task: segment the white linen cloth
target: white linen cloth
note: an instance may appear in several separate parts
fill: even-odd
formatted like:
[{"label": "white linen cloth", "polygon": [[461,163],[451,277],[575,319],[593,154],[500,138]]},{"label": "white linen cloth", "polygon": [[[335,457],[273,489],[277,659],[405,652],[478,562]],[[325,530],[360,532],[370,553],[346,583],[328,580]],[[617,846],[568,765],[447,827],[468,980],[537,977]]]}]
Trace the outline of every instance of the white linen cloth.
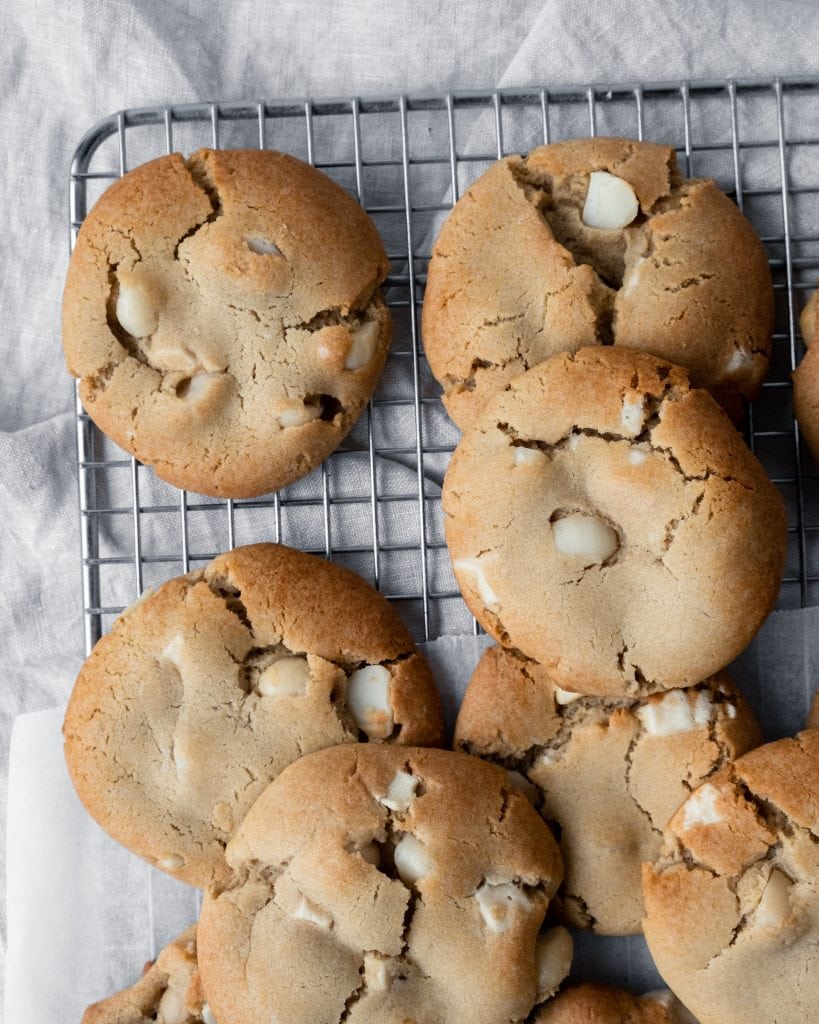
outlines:
[{"label": "white linen cloth", "polygon": [[[59,305],[67,257],[66,181],[69,159],[80,136],[101,117],[123,107],[201,100],[299,96],[392,94],[494,86],[817,73],[819,13],[814,5],[765,0],[695,0],[592,3],[588,0],[515,0],[511,3],[453,0],[426,4],[402,0],[387,5],[377,0],[282,0],[275,4],[236,0],[228,4],[175,0],[131,2],[112,0],[8,0],[0,14],[1,211],[4,236],[0,252],[0,522],[0,641],[6,674],[0,689],[0,821],[5,829],[10,728],[16,714],[59,706],[65,701],[82,654],[81,604],[72,393],[60,352]],[[5,864],[0,871],[0,968],[5,960]],[[54,754],[38,747],[33,758]]]}]

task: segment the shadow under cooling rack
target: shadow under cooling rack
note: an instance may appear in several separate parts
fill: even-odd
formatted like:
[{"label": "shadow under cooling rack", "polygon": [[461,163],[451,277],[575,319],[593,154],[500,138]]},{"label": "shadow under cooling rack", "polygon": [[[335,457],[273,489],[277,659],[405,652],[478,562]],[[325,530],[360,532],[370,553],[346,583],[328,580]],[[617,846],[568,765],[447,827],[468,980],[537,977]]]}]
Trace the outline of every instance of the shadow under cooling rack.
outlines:
[{"label": "shadow under cooling rack", "polygon": [[794,607],[819,602],[819,474],[800,440],[792,412],[790,374],[803,352],[797,329],[800,309],[819,277],[819,78],[608,85],[549,89],[529,88],[436,95],[196,104],[126,110],[102,120],[79,142],[69,174],[71,246],[84,217],[104,189],[131,167],[173,151],[191,152],[201,146],[271,148],[289,152],[320,168],[361,200],[382,234],[392,266],[384,291],[395,323],[393,349],[376,395],[342,447],[311,475],[275,494],[252,500],[217,500],[175,490],[121,451],[94,427],[76,400],[86,650],[90,649],[118,612],[146,587],[198,566],[229,546],[273,539],[326,556],[354,568],[396,602],[418,641],[476,630],[455,586],[443,537],[440,484],[459,433],[446,416],[423,353],[419,317],[431,245],[454,201],[496,158],[551,141],[593,134],[620,135],[674,144],[681,168],[688,176],[712,176],[731,195],[760,232],[768,252],[776,295],[776,323],[770,376],[746,421],[745,436],[784,496],[789,512],[789,554],[779,606]]}]

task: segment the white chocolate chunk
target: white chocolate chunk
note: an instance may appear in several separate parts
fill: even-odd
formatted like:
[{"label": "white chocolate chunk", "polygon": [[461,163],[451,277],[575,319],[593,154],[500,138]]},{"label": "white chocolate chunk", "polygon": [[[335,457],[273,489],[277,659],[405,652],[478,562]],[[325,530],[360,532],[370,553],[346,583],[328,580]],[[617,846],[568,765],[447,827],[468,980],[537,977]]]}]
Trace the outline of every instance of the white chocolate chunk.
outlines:
[{"label": "white chocolate chunk", "polygon": [[487,580],[484,568],[481,564],[479,557],[456,560],[453,564],[454,568],[470,576],[482,602],[489,608],[498,605],[498,598]]},{"label": "white chocolate chunk", "polygon": [[622,430],[627,434],[635,436],[642,431],[645,417],[643,400],[635,402],[624,401],[622,406],[620,424]]},{"label": "white chocolate chunk", "polygon": [[697,1020],[691,1014],[676,998],[670,990],[666,989],[662,989],[646,993],[643,997],[644,999],[656,1002],[666,1009],[673,1024],[698,1024]]},{"label": "white chocolate chunk", "polygon": [[727,716],[730,719],[735,719],[737,716],[737,709],[736,704],[728,703],[724,705]]},{"label": "white chocolate chunk", "polygon": [[518,445],[513,447],[514,457],[514,466],[530,465],[541,462],[545,459],[545,455],[541,450]]},{"label": "white chocolate chunk", "polygon": [[626,271],[622,282],[620,291],[622,295],[627,295],[632,292],[639,282],[640,274],[641,269],[645,262],[645,258],[640,258],[633,264],[631,268]]},{"label": "white chocolate chunk", "polygon": [[538,788],[526,776],[519,772],[512,770],[507,770],[507,777],[511,786],[516,790],[523,793],[530,803],[535,804],[538,796]]},{"label": "white chocolate chunk", "polygon": [[568,705],[582,698],[584,695],[577,692],[565,690],[559,687],[555,686],[554,691],[554,698],[557,705],[564,706]]},{"label": "white chocolate chunk", "polygon": [[548,766],[557,762],[558,758],[549,753],[545,751],[539,755],[538,759],[538,763],[544,766]]},{"label": "white chocolate chunk", "polygon": [[306,657],[300,656],[287,656],[279,659],[267,667],[259,676],[257,687],[260,694],[265,697],[299,696],[306,693],[310,674],[308,663]]},{"label": "white chocolate chunk", "polygon": [[281,250],[272,242],[262,237],[246,238],[247,247],[254,253],[262,255],[272,254],[282,256]]},{"label": "white chocolate chunk", "polygon": [[144,287],[136,283],[127,284],[120,281],[116,307],[116,317],[119,323],[126,332],[133,337],[140,338],[146,337],[156,330],[158,323],[157,313]]},{"label": "white chocolate chunk", "polygon": [[632,222],[639,212],[639,204],[635,193],[631,186],[623,179],[604,171],[595,171],[590,174],[588,189],[582,215],[583,223],[589,227],[610,230],[621,229]]},{"label": "white chocolate chunk", "polygon": [[343,367],[348,370],[353,370],[361,368],[369,364],[375,355],[380,332],[379,322],[375,321],[365,321],[356,329],[350,332],[351,342],[350,347]]},{"label": "white chocolate chunk", "polygon": [[478,889],[475,894],[485,925],[494,933],[500,933],[505,931],[512,925],[515,908],[527,910],[531,905],[529,899],[520,887],[511,882],[506,882],[495,884],[486,881]]},{"label": "white chocolate chunk", "polygon": [[364,968],[363,972],[366,990],[370,992],[376,991],[381,992],[387,991],[390,986],[391,979],[389,970],[390,958],[376,953],[367,952],[364,956]]},{"label": "white chocolate chunk", "polygon": [[400,879],[405,885],[412,886],[430,873],[431,866],[424,843],[411,833],[405,833],[395,846],[394,851],[394,863]]},{"label": "white chocolate chunk", "polygon": [[709,783],[705,783],[690,796],[684,805],[683,830],[686,831],[694,827],[721,823],[723,819],[716,809],[716,802],[719,796],[719,791]]},{"label": "white chocolate chunk", "polygon": [[368,665],[353,672],[349,677],[347,684],[347,706],[358,727],[373,739],[386,739],[394,730],[394,711],[390,699],[391,676],[388,669],[379,665]]},{"label": "white chocolate chunk", "polygon": [[[692,730],[699,725],[692,710],[687,694],[680,690],[671,690],[659,698],[651,700],[635,711],[645,730],[649,735],[666,736]],[[706,722],[710,719],[710,710]]]},{"label": "white chocolate chunk", "polygon": [[555,520],[552,524],[552,533],[555,547],[560,554],[581,557],[589,564],[600,564],[613,556],[619,547],[619,540],[616,532],[597,516],[576,512]]},{"label": "white chocolate chunk", "polygon": [[185,861],[183,857],[177,854],[170,854],[164,856],[157,861],[158,866],[167,871],[176,871],[183,867],[185,863]]},{"label": "white chocolate chunk", "polygon": [[755,358],[753,353],[747,352],[741,349],[735,348],[731,356],[725,366],[725,372],[730,373],[742,370],[746,370],[752,366]]},{"label": "white chocolate chunk", "polygon": [[297,918],[307,921],[325,930],[331,928],[333,922],[333,918],[310,901],[306,897],[302,896],[298,904],[294,913]]},{"label": "white chocolate chunk", "polygon": [[537,974],[537,993],[539,1001],[552,996],[570,971],[573,953],[573,939],[566,928],[558,926],[539,936],[536,943],[535,954],[535,963]]},{"label": "white chocolate chunk", "polygon": [[[215,365],[210,365],[205,367],[197,354],[186,344],[178,338],[165,335],[152,337],[144,346],[150,358],[151,363],[157,368],[168,372],[192,375],[201,371],[215,372],[222,368]],[[177,393],[183,392],[189,385],[189,381],[182,380],[177,386]],[[211,364],[212,360],[205,360]]]},{"label": "white chocolate chunk", "polygon": [[179,671],[181,671],[182,663],[182,657],[184,646],[184,638],[180,633],[170,641],[162,652],[161,659],[170,663]]},{"label": "white chocolate chunk", "polygon": [[403,771],[398,771],[389,784],[385,795],[378,798],[380,803],[391,810],[402,813],[407,811],[418,787],[420,780],[410,773]]},{"label": "white chocolate chunk", "polygon": [[697,695],[694,705],[693,714],[694,722],[700,726],[707,726],[711,721],[713,716],[714,706],[709,691],[701,691]]},{"label": "white chocolate chunk", "polygon": [[195,402],[201,399],[207,392],[212,381],[222,377],[222,373],[197,373],[187,380],[182,382],[177,386],[176,393],[178,397],[188,402]]},{"label": "white chocolate chunk", "polygon": [[648,456],[646,452],[639,448],[632,447],[629,452],[629,460],[630,464],[637,466],[646,462]]},{"label": "white chocolate chunk", "polygon": [[791,915],[790,891],[792,884],[791,879],[774,867],[769,877],[755,913],[754,921],[756,925],[769,928],[780,927]]},{"label": "white chocolate chunk", "polygon": [[371,841],[363,846],[357,851],[366,862],[376,867],[380,866],[381,858],[381,852],[377,842]]},{"label": "white chocolate chunk", "polygon": [[158,1005],[156,1021],[160,1024],[186,1024],[189,1018],[184,991],[174,987],[168,987],[163,994]]},{"label": "white chocolate chunk", "polygon": [[214,1016],[207,1003],[203,1003],[201,1010],[201,1015],[203,1024],[217,1024],[216,1018]]},{"label": "white chocolate chunk", "polygon": [[301,399],[287,399],[276,404],[275,414],[280,426],[284,429],[301,426],[318,419],[321,415],[321,409],[320,405],[307,402]]}]

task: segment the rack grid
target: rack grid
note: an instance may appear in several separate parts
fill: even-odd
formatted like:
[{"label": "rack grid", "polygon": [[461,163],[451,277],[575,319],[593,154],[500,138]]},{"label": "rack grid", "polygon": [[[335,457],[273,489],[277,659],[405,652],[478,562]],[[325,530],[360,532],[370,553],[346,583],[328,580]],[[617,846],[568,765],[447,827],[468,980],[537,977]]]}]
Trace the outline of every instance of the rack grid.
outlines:
[{"label": "rack grid", "polygon": [[99,122],[80,142],[69,170],[71,247],[87,210],[112,181],[143,161],[177,150],[188,153],[201,146],[276,148],[305,159],[338,181],[364,204],[384,238],[392,268],[383,290],[394,319],[394,341],[384,376],[369,406],[340,449],[310,475],[275,494],[252,500],[217,500],[176,490],[123,452],[99,432],[76,399],[85,643],[88,652],[116,615],[147,586],[196,567],[233,545],[273,539],[334,559],[356,569],[396,603],[418,641],[477,630],[452,577],[443,536],[440,483],[459,434],[445,414],[422,350],[420,311],[431,246],[443,220],[463,190],[497,158],[547,142],[590,134],[622,135],[672,143],[687,176],[713,176],[754,223],[767,248],[776,292],[776,322],[770,373],[760,397],[747,414],[744,435],[785,497],[789,516],[789,552],[779,607],[796,607],[819,603],[819,472],[802,444],[792,412],[790,374],[804,352],[798,333],[798,314],[819,277],[819,78],[703,81],[470,91],[431,96],[201,103],[123,110]]}]

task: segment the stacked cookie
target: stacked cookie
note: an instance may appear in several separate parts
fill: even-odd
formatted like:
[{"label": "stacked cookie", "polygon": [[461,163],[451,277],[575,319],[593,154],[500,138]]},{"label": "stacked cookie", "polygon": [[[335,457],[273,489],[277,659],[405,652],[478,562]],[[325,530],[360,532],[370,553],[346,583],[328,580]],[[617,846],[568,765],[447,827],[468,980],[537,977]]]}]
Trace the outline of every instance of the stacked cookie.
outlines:
[{"label": "stacked cookie", "polygon": [[95,648],[76,681],[64,723],[66,759],[73,782],[86,808],[109,834],[157,868],[207,891],[199,925],[165,950],[136,986],[88,1009],[86,1024],[290,1021],[521,1021],[556,991],[569,970],[573,943],[564,928],[545,923],[548,905],[563,876],[562,856],[547,826],[502,769],[459,753],[423,748],[443,742],[441,704],[428,668],[387,600],[352,572],[309,555],[270,543],[236,549],[199,570],[168,582],[127,610]]},{"label": "stacked cookie", "polygon": [[[503,766],[556,831],[565,862],[565,879],[553,906],[559,919],[601,934],[633,934],[643,927],[660,971],[702,1024],[803,1021],[819,1013],[819,958],[816,953],[819,873],[812,850],[819,834],[819,757],[812,733],[759,750],[761,730],[724,668],[752,639],[775,602],[786,554],[786,518],[780,496],[729,420],[760,387],[769,351],[773,297],[763,251],[750,226],[712,183],[683,180],[667,148],[614,140],[583,140],[498,162],[467,192],[443,230],[433,253],[424,318],[426,344],[449,411],[464,432],[446,475],[443,498],[447,542],[460,591],[479,623],[501,646],[488,649],[469,683],[456,725],[455,746]],[[545,1005],[537,1020],[585,1021],[688,1020],[687,1010],[606,990],[580,987]]]}]

